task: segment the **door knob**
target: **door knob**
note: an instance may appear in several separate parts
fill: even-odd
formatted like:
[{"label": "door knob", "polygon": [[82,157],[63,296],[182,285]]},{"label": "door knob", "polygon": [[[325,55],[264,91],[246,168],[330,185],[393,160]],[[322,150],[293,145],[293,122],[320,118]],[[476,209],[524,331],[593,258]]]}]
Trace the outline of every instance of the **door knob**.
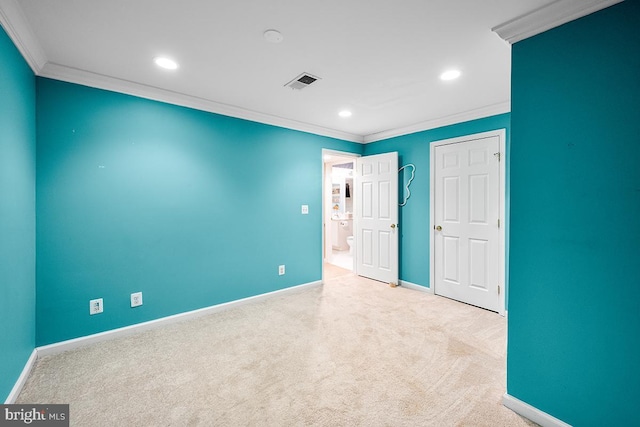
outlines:
[{"label": "door knob", "polygon": [[394,229],[396,228],[396,224],[391,224],[391,228]]},{"label": "door knob", "polygon": [[443,228],[439,225],[434,228],[438,231],[441,231],[442,229]]}]

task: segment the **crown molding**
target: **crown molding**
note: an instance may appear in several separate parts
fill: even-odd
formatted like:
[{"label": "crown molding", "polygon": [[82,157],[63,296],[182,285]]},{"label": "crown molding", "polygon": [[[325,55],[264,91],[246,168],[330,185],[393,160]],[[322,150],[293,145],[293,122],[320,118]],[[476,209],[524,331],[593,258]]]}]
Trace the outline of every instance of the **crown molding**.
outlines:
[{"label": "crown molding", "polygon": [[[509,112],[511,103],[505,102],[404,127],[362,136],[241,108],[236,106],[220,103],[203,98],[179,93],[152,86],[110,77],[49,62],[42,47],[31,28],[17,0],[0,0],[0,23],[36,75],[122,93],[256,122],[358,143],[368,143],[489,116]],[[624,0],[557,0],[549,4],[491,29],[508,43],[514,43],[618,3]]]},{"label": "crown molding", "polygon": [[17,0],[0,0],[0,23],[35,75],[117,92],[228,116],[333,138],[359,143],[363,143],[363,137],[359,135],[254,111],[205,99],[134,82],[111,77],[49,62],[42,47],[30,26]]},{"label": "crown molding", "polygon": [[464,122],[483,118],[491,116],[510,112],[510,101],[503,102],[439,118],[425,121],[404,127],[384,131],[364,136],[364,143],[369,143],[400,136]]},{"label": "crown molding", "polygon": [[213,101],[205,98],[184,94],[152,86],[107,76],[80,69],[65,66],[58,64],[47,62],[40,72],[39,76],[106,90],[122,93],[148,99],[247,120],[338,139],[359,143],[364,143],[362,136],[267,114]]},{"label": "crown molding", "polygon": [[47,61],[44,51],[28,23],[24,14],[21,8],[16,0],[0,0],[0,23],[36,75],[41,71]]},{"label": "crown molding", "polygon": [[556,0],[556,1],[492,28],[492,31],[509,43],[512,44],[592,13],[624,1],[622,0]]}]

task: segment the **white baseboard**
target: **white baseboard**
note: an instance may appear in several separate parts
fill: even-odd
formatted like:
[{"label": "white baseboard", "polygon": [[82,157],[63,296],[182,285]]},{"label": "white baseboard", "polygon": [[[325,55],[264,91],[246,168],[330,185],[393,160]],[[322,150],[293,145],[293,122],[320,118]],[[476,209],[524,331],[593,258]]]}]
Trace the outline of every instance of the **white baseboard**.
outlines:
[{"label": "white baseboard", "polygon": [[544,427],[571,427],[570,425],[536,408],[508,394],[504,394],[502,401],[503,405],[522,416]]},{"label": "white baseboard", "polygon": [[13,404],[16,400],[22,389],[37,359],[38,354],[36,349],[34,349],[31,354],[14,386],[5,401],[5,404]]},{"label": "white baseboard", "polygon": [[404,287],[410,289],[428,293],[432,294],[434,293],[432,289],[432,288],[412,283],[407,281],[399,280],[399,284]]},{"label": "white baseboard", "polygon": [[138,324],[73,339],[35,348],[31,354],[14,386],[6,399],[4,404],[13,404],[20,393],[38,357],[64,352],[75,348],[132,334],[159,327],[165,325],[203,316],[209,314],[222,311],[245,304],[314,287],[323,285],[321,280],[304,284],[220,304],[174,315]]},{"label": "white baseboard", "polygon": [[43,346],[36,348],[38,357],[59,353],[83,346],[99,342],[113,339],[152,329],[169,324],[191,319],[218,312],[249,303],[297,291],[308,288],[322,285],[322,280],[308,283],[237,300],[232,301],[178,314],[165,317],[141,323],[90,335]]}]

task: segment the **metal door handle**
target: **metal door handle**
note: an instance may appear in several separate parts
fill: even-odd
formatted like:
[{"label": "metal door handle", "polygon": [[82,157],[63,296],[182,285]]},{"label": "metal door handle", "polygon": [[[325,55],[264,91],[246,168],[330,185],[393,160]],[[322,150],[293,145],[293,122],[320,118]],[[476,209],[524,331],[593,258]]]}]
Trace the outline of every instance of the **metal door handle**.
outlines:
[{"label": "metal door handle", "polygon": [[439,225],[434,228],[438,231],[442,231],[442,227]]},{"label": "metal door handle", "polygon": [[394,229],[396,228],[396,224],[391,224],[391,228]]}]

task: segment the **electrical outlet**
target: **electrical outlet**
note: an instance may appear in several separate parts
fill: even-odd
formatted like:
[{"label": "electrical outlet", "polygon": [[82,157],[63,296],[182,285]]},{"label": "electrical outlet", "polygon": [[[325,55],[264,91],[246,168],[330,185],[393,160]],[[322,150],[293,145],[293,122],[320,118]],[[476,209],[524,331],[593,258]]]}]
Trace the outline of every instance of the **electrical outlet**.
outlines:
[{"label": "electrical outlet", "polygon": [[301,208],[301,212],[304,216],[305,215],[309,213],[309,206],[307,205],[302,205]]},{"label": "electrical outlet", "polygon": [[140,306],[143,304],[142,292],[138,292],[136,293],[132,293],[130,296],[131,308],[135,307]]},{"label": "electrical outlet", "polygon": [[285,273],[285,265],[280,265],[278,268],[278,274],[280,275],[284,275]]},{"label": "electrical outlet", "polygon": [[98,314],[103,312],[103,298],[98,298],[100,299],[96,299],[90,300],[90,315]]}]

